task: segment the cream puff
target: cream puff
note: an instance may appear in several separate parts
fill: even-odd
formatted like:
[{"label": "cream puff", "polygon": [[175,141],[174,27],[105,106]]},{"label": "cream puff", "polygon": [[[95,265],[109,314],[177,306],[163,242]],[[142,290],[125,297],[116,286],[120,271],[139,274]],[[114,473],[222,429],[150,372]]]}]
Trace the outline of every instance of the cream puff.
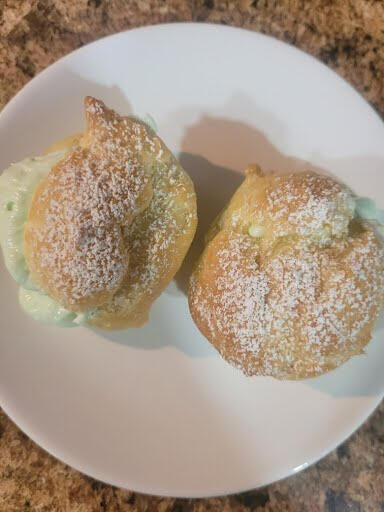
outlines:
[{"label": "cream puff", "polygon": [[333,179],[310,172],[283,175],[275,174],[265,175],[256,165],[247,170],[245,179],[208,233],[206,246],[192,275],[189,293],[189,306],[194,321],[202,333],[228,362],[250,376],[259,375],[270,376],[280,379],[300,379],[320,375],[341,365],[353,356],[363,353],[384,302],[384,249],[374,227],[356,213],[356,199],[347,188]]},{"label": "cream puff", "polygon": [[163,142],[147,124],[137,118],[120,116],[95,98],[85,97],[86,128],[84,133],[68,138],[52,147],[45,156],[25,160],[8,168],[0,178],[0,215],[2,228],[0,235],[6,266],[21,286],[19,296],[22,307],[37,319],[58,325],[72,326],[84,323],[106,329],[120,329],[142,325],[147,319],[151,305],[169,283],[180,266],[194,236],[197,220],[194,187],[189,177]]}]

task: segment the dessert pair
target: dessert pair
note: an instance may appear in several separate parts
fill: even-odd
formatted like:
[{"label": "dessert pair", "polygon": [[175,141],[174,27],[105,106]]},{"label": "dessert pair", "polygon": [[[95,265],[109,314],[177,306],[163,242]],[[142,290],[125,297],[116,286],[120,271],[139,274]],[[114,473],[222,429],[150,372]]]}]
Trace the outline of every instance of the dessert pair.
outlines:
[{"label": "dessert pair", "polygon": [[[12,165],[0,177],[0,242],[8,270],[20,286],[19,297],[22,308],[38,320],[61,326],[89,325],[107,329],[120,329],[142,325],[147,319],[150,307],[178,270],[193,239],[197,223],[196,198],[192,182],[163,142],[147,124],[134,117],[121,117],[98,100],[87,96],[85,100],[86,131],[52,147],[45,156],[27,159]],[[330,178],[310,173],[264,175],[257,166],[248,168],[244,181],[209,231],[206,246],[191,277],[189,300],[191,315],[200,330],[228,362],[250,375],[269,375],[279,378],[295,379],[318,375],[338,366],[354,355],[361,353],[371,337],[371,332],[384,301],[384,253],[382,244],[373,226],[356,213],[356,199],[348,189]]]}]

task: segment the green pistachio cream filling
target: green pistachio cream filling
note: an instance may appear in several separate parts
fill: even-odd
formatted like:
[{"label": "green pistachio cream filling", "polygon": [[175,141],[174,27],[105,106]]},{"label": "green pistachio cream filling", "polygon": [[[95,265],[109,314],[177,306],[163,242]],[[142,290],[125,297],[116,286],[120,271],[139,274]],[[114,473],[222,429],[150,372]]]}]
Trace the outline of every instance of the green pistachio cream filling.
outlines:
[{"label": "green pistachio cream filling", "polygon": [[40,181],[46,177],[53,166],[59,162],[66,154],[67,150],[62,150],[39,157],[25,159],[17,163],[13,164],[0,175],[0,245],[2,249],[5,265],[12,277],[19,285],[19,302],[22,309],[37,321],[62,327],[75,327],[87,323],[90,312],[77,313],[69,311],[63,307],[37,287],[31,278],[30,273],[24,255],[23,245],[24,229],[33,194]]}]

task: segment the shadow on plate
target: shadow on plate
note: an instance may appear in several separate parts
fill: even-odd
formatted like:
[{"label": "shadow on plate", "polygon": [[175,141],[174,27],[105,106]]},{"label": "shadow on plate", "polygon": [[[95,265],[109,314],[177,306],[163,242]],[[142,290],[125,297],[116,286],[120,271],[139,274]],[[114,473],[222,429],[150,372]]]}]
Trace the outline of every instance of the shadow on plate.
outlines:
[{"label": "shadow on plate", "polygon": [[[299,172],[305,170],[327,173],[327,171],[315,166],[309,162],[291,156],[285,155],[274,146],[263,132],[245,123],[206,115],[186,129],[181,144],[181,151],[178,156],[180,163],[190,176],[194,184],[197,197],[198,225],[195,238],[181,268],[175,278],[178,288],[187,294],[189,278],[196,262],[204,247],[204,238],[210,225],[220,212],[224,209],[237,188],[242,182],[244,178],[243,172],[249,163],[259,163],[265,171],[278,170],[282,172]],[[215,164],[201,154],[210,156],[214,161],[227,159],[233,168]],[[172,116],[176,121],[183,114],[176,115]],[[244,97],[240,99],[244,103]]]},{"label": "shadow on plate", "polygon": [[184,169],[188,172],[194,184],[197,198],[198,221],[198,225],[195,237],[180,269],[175,277],[175,281],[179,290],[187,294],[189,279],[195,264],[204,247],[204,238],[211,223],[225,206],[244,178],[241,174],[230,169],[214,165],[204,158],[200,156],[185,152],[179,153],[179,160]]},{"label": "shadow on plate", "polygon": [[[183,321],[183,330],[181,330],[173,313],[170,317],[170,306],[159,299],[153,306],[150,312],[150,320],[144,326],[121,331],[103,331],[99,329],[91,329],[101,337],[108,340],[122,345],[140,350],[160,350],[166,347],[172,347],[189,356],[195,358],[219,357],[218,353],[205,338],[201,335],[191,319],[184,303],[180,304],[174,303],[177,314],[188,315],[189,326],[185,327],[185,321]],[[178,298],[176,302],[181,302]],[[170,299],[176,301],[174,298]]]},{"label": "shadow on plate", "polygon": [[[29,137],[20,139],[19,128],[17,124],[10,122],[6,131],[2,130],[2,143],[7,150],[1,157],[1,166],[7,167],[13,161],[18,161],[25,157],[40,154],[57,141],[73,134],[81,132],[84,128],[84,109],[83,102],[85,96],[90,95],[102,100],[109,106],[124,114],[132,114],[132,107],[124,93],[117,85],[102,85],[85,79],[68,70],[60,69],[56,75],[43,74],[41,79],[50,83],[44,88],[46,98],[41,104],[41,108],[39,129],[36,131],[36,114],[26,105],[24,109],[23,120],[23,128]],[[72,87],[67,87],[69,82]],[[23,101],[28,101],[28,97]]]},{"label": "shadow on plate", "polygon": [[[60,100],[69,111],[67,115],[70,117],[71,111],[74,112],[77,106],[81,107],[83,100],[85,96],[92,96],[103,101],[108,107],[113,109],[122,115],[128,115],[133,113],[134,109],[130,101],[123,90],[117,84],[100,84],[80,76],[71,70],[66,70],[65,73],[66,78],[65,83],[71,82],[71,88],[67,88]],[[67,107],[74,102],[74,98],[77,103],[71,110]],[[82,120],[84,115],[80,108],[80,113]]]}]

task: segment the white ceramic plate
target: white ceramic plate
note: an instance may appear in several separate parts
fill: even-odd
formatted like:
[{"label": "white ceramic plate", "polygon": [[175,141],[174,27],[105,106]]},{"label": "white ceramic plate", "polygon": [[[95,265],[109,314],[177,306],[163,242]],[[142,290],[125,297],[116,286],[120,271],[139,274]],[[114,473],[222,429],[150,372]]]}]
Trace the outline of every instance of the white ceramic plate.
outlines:
[{"label": "white ceramic plate", "polygon": [[[231,493],[260,486],[297,472],[335,448],[365,420],[383,397],[384,373],[383,324],[377,328],[366,357],[358,357],[324,377],[300,382],[279,382],[269,378],[247,378],[224,362],[199,333],[189,316],[186,297],[182,290],[191,261],[198,250],[195,246],[181,273],[157,301],[144,328],[109,334],[85,329],[62,330],[38,325],[18,311],[16,287],[1,266],[0,284],[0,402],[2,407],[31,438],[64,462],[100,480],[141,492],[179,496],[204,496]],[[13,99],[0,116],[0,168],[29,155],[37,154],[54,141],[83,127],[82,96],[97,96],[122,113],[152,114],[166,143],[177,153],[197,185],[202,232],[240,182],[239,172],[252,160],[277,169],[317,167],[337,175],[360,194],[372,196],[384,207],[384,124],[363,99],[338,76],[311,57],[273,39],[239,29],[197,24],[177,24],[143,28],[109,37],[75,51],[39,75]]]}]

